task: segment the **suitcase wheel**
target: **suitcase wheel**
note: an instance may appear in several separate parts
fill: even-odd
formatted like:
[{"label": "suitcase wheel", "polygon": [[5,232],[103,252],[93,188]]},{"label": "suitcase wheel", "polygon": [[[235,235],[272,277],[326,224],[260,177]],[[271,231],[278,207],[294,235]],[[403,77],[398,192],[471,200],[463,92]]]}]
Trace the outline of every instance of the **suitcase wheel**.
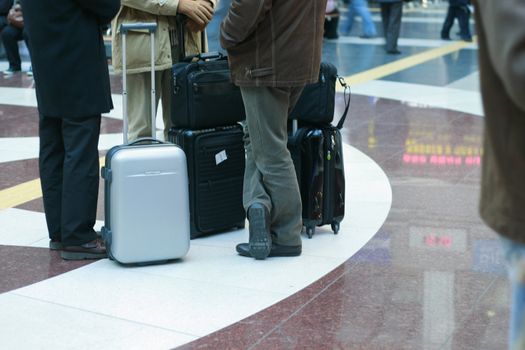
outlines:
[{"label": "suitcase wheel", "polygon": [[315,232],[315,227],[306,227],[306,233],[309,239],[311,239],[313,236]]},{"label": "suitcase wheel", "polygon": [[332,222],[331,227],[334,233],[334,234],[338,234],[340,228],[340,224],[337,222]]}]

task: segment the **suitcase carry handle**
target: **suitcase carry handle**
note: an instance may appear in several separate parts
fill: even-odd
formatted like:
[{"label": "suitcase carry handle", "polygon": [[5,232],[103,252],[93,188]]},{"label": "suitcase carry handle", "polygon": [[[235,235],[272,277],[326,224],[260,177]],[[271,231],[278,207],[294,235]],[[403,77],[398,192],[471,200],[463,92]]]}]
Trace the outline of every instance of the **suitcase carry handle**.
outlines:
[{"label": "suitcase carry handle", "polygon": [[123,102],[123,143],[128,144],[128,133],[129,125],[128,127],[127,93],[127,56],[126,37],[129,30],[149,30],[151,41],[150,49],[151,53],[151,120],[152,138],[155,139],[156,135],[155,118],[156,120],[156,102],[155,79],[155,34],[157,27],[157,23],[151,22],[153,23],[132,23],[122,24],[120,28],[120,32],[122,36],[122,77],[123,89],[122,94]]},{"label": "suitcase carry handle", "polygon": [[127,34],[129,30],[146,30],[150,32],[151,33],[156,31],[157,25],[156,23],[123,23],[120,28],[120,32],[123,34]]},{"label": "suitcase carry handle", "polygon": [[225,55],[217,51],[212,52],[202,53],[198,54],[185,56],[180,62],[190,63],[191,62],[195,59],[199,61],[213,60],[216,61],[227,59]]},{"label": "suitcase carry handle", "polygon": [[128,146],[131,146],[144,143],[159,144],[163,144],[163,142],[158,140],[155,138],[147,137],[143,137],[145,138],[140,138],[130,143],[128,143]]},{"label": "suitcase carry handle", "polygon": [[217,51],[213,51],[215,52],[211,52],[203,53],[199,54],[198,56],[200,60],[209,60],[214,59],[219,60],[224,58],[225,56],[221,53]]}]

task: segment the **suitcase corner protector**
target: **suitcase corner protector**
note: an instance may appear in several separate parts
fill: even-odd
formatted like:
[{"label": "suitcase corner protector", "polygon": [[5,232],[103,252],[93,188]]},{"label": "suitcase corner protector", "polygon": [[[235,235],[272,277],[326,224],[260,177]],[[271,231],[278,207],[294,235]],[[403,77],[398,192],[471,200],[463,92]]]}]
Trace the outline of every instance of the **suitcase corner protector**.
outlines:
[{"label": "suitcase corner protector", "polygon": [[112,173],[111,169],[108,168],[104,166],[101,169],[101,177],[105,180],[109,182],[111,182],[112,178]]},{"label": "suitcase corner protector", "polygon": [[101,229],[101,236],[104,241],[106,245],[106,246],[110,246],[111,244],[112,233],[110,229],[109,229],[105,226],[104,225]]}]

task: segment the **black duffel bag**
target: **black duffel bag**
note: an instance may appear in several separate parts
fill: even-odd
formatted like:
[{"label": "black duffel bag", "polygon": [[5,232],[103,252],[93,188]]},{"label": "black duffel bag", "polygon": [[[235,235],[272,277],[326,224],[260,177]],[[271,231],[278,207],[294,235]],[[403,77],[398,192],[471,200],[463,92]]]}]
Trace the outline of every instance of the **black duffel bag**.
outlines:
[{"label": "black duffel bag", "polygon": [[338,80],[345,89],[345,110],[342,119],[343,123],[348,111],[350,101],[349,89],[343,78],[338,76],[336,67],[332,63],[322,62],[320,68],[319,79],[317,83],[310,84],[306,85],[294,108],[290,114],[288,119],[306,123],[313,125],[327,125],[331,124],[334,118],[335,106],[336,84]]},{"label": "black duffel bag", "polygon": [[206,53],[191,57],[187,57],[183,62],[178,63],[173,66],[173,89],[171,119],[174,126],[179,128],[202,129],[231,125],[245,119],[245,111],[240,89],[231,82],[227,58],[219,53]]}]

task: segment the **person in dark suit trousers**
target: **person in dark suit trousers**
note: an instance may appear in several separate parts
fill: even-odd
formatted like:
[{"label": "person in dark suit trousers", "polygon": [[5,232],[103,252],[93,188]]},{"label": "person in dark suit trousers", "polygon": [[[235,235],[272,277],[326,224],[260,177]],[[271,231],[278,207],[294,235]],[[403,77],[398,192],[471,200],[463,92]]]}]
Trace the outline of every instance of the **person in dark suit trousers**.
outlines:
[{"label": "person in dark suit trousers", "polygon": [[385,49],[388,54],[399,54],[401,53],[398,49],[397,45],[400,32],[403,6],[403,0],[377,0],[380,6],[381,12],[381,17],[383,26],[383,30],[386,43]]},{"label": "person in dark suit trousers", "polygon": [[101,26],[110,22],[120,9],[120,0],[22,0],[25,24],[32,49],[32,60],[39,114],[40,155],[39,159],[41,183],[45,213],[50,239],[50,248],[60,250],[63,259],[93,259],[106,257],[105,248],[93,228],[95,223],[99,181],[99,166],[98,143],[100,131],[101,114],[108,112],[113,108],[108,71]]},{"label": "person in dark suit trousers", "polygon": [[450,35],[450,31],[453,25],[455,18],[457,18],[459,23],[460,30],[459,34],[461,39],[468,42],[472,42],[472,38],[469,25],[470,17],[470,11],[469,7],[470,3],[470,0],[449,0],[449,5],[446,17],[442,27],[441,36],[442,40],[451,40]]},{"label": "person in dark suit trousers", "polygon": [[[13,4],[13,0],[0,0],[0,34],[7,25],[8,25],[7,16]],[[1,40],[1,34],[0,36],[0,58],[5,58],[6,54]]]}]

